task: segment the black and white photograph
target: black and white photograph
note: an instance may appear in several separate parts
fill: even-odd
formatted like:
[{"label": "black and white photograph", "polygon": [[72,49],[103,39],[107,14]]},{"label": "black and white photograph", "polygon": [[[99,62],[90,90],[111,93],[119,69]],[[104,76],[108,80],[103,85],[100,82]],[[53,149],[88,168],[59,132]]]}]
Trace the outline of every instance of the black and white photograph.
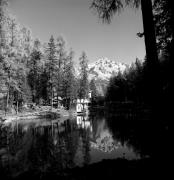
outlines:
[{"label": "black and white photograph", "polygon": [[156,179],[160,178],[164,180],[171,179],[172,153],[171,123],[173,118],[173,111],[174,45],[174,8],[172,0],[0,0],[0,180],[20,180],[31,179],[43,180],[50,179],[69,180],[97,180],[104,179],[108,180],[125,179]]}]

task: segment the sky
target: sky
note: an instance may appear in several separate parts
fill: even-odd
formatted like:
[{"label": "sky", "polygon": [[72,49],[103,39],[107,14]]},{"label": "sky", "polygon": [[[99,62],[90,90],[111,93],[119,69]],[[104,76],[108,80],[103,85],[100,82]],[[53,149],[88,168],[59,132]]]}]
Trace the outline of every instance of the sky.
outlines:
[{"label": "sky", "polygon": [[39,38],[43,42],[48,42],[51,35],[52,35],[56,38],[61,35],[65,40],[67,49],[73,48],[75,55],[75,61],[77,62],[82,52],[85,51],[90,62],[93,62],[100,58],[106,57],[111,60],[119,62],[128,63],[134,62],[137,56],[140,59],[144,59],[145,53],[144,39],[136,36],[137,32],[143,32],[142,18],[140,9],[136,10],[131,8],[125,8],[120,14],[116,14],[112,20],[111,24],[103,24],[96,14],[89,8],[92,0],[10,0],[10,11],[16,16],[18,21],[23,25],[31,29],[34,38]]}]

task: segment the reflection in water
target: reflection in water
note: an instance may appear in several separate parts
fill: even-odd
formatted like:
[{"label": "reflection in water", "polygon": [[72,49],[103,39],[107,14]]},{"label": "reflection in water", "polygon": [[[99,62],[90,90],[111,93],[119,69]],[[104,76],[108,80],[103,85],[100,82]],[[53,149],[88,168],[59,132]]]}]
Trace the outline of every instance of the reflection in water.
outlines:
[{"label": "reflection in water", "polygon": [[119,140],[115,134],[113,134],[112,127],[108,127],[108,124],[104,116],[102,117],[94,116],[87,117],[79,116],[75,119],[67,120],[62,123],[58,120],[51,121],[49,120],[40,120],[28,122],[14,122],[0,129],[0,168],[8,174],[13,176],[17,176],[22,173],[27,172],[31,172],[35,174],[42,174],[48,172],[53,172],[59,174],[62,170],[101,161],[103,159],[114,159],[118,158],[135,159],[141,158],[139,152],[129,143],[123,139],[121,139],[119,133]]},{"label": "reflection in water", "polygon": [[108,127],[107,127],[105,119],[101,119],[98,124],[95,135],[95,141],[93,142],[91,142],[91,146],[96,149],[98,149],[104,152],[110,152],[121,147],[121,143],[116,141],[116,140],[113,139],[112,135],[108,129]]},{"label": "reflection in water", "polygon": [[92,125],[90,121],[87,117],[86,115],[86,117],[82,116],[77,116],[76,120],[78,127],[79,128],[88,129],[89,128],[92,133]]}]

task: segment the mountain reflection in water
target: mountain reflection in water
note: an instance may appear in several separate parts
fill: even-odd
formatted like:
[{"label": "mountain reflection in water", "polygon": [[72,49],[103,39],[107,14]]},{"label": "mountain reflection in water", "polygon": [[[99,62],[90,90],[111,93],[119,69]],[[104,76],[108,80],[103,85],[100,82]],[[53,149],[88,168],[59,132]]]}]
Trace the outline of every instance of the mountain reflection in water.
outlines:
[{"label": "mountain reflection in water", "polygon": [[89,117],[78,116],[73,119],[68,119],[62,123],[58,120],[51,121],[49,120],[39,120],[27,122],[27,121],[14,122],[5,126],[0,128],[0,168],[6,173],[13,177],[17,176],[25,172],[43,173],[48,172],[60,172],[65,169],[89,164],[101,161],[104,159],[115,159],[119,158],[130,159],[137,159],[141,158],[140,153],[126,138],[120,138],[120,133],[117,140],[117,132],[113,134],[114,130],[107,122],[106,118],[102,116],[93,115]]}]

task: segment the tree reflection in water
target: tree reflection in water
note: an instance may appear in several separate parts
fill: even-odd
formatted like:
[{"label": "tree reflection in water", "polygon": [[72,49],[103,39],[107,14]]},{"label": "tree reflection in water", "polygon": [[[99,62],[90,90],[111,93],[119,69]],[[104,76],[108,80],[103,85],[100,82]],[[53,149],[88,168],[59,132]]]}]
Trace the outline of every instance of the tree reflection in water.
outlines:
[{"label": "tree reflection in water", "polygon": [[32,172],[33,175],[42,176],[46,173],[52,173],[57,174],[61,173],[66,169],[73,168],[77,166],[85,166],[92,163],[100,161],[103,159],[114,159],[119,158],[136,159],[140,158],[141,148],[133,133],[130,133],[134,130],[130,128],[130,132],[126,130],[120,125],[115,124],[114,118],[107,118],[102,114],[97,112],[88,117],[78,116],[74,119],[68,119],[62,123],[58,120],[51,121],[49,120],[32,121],[28,123],[24,121],[19,123],[14,122],[1,128],[0,133],[0,167],[7,175],[14,177],[26,172]]}]

